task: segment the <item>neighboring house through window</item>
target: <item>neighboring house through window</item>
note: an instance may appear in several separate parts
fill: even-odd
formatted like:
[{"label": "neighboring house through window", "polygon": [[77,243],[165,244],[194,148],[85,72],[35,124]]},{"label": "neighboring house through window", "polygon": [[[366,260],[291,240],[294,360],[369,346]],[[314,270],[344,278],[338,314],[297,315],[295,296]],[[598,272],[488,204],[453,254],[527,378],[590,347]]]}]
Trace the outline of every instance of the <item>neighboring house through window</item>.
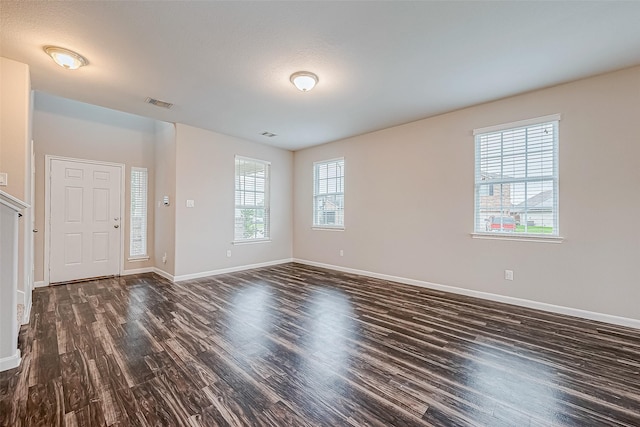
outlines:
[{"label": "neighboring house through window", "polygon": [[344,158],[314,163],[313,218],[313,226],[321,228],[344,228]]},{"label": "neighboring house through window", "polygon": [[558,132],[559,114],[540,118],[475,130],[475,232],[510,232],[558,236]]},{"label": "neighboring house through window", "polygon": [[270,176],[270,163],[265,161],[257,160],[236,156],[235,161],[235,219],[234,238],[235,242],[266,240],[270,239],[270,217],[269,198]]},{"label": "neighboring house through window", "polygon": [[137,168],[135,167],[131,169],[131,195],[130,218],[130,246],[129,255],[131,259],[140,258],[147,258],[147,215],[148,183],[148,172],[146,168]]}]

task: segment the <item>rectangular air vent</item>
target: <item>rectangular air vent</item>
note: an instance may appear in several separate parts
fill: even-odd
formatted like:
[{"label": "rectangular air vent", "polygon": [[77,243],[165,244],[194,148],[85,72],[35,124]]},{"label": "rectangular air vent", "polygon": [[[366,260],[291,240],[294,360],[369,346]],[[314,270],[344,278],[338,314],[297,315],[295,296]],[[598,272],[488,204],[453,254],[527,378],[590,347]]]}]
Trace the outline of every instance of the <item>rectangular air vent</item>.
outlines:
[{"label": "rectangular air vent", "polygon": [[162,108],[169,109],[173,106],[173,104],[165,101],[158,100],[153,98],[147,97],[145,101],[145,102]]},{"label": "rectangular air vent", "polygon": [[276,134],[270,132],[264,131],[266,132],[261,133],[261,135],[266,137],[271,138],[277,136]]}]

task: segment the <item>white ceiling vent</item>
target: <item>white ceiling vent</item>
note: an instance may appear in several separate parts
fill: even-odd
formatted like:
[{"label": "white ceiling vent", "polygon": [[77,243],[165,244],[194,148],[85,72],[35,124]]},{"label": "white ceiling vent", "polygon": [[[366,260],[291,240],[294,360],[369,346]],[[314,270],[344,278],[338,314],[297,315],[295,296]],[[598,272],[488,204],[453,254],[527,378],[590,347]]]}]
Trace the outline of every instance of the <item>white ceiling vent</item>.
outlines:
[{"label": "white ceiling vent", "polygon": [[153,98],[147,97],[145,101],[145,102],[162,108],[169,109],[173,106],[173,104],[165,101],[159,100]]},{"label": "white ceiling vent", "polygon": [[261,133],[261,135],[266,137],[271,138],[277,136],[276,134],[270,132],[264,131],[266,132]]}]

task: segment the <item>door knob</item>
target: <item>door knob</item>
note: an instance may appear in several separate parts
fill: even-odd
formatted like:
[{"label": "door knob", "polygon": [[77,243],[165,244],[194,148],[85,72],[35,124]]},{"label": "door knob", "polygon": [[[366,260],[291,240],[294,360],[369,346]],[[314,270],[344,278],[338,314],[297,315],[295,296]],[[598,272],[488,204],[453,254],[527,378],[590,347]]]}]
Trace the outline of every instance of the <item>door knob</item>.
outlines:
[{"label": "door knob", "polygon": [[38,232],[38,229],[33,229],[33,232],[36,233]]},{"label": "door knob", "polygon": [[119,228],[119,225],[117,224],[113,226],[115,227],[113,228]]}]

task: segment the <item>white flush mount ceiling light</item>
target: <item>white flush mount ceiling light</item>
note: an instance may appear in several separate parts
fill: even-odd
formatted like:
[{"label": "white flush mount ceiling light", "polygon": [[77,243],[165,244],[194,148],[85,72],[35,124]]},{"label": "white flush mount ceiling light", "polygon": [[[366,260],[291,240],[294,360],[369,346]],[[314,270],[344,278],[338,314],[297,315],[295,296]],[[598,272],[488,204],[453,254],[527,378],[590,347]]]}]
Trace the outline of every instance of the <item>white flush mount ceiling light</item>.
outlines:
[{"label": "white flush mount ceiling light", "polygon": [[79,54],[70,50],[64,48],[53,46],[44,46],[44,50],[57,64],[66,69],[75,70],[79,68],[88,64],[88,60]]},{"label": "white flush mount ceiling light", "polygon": [[306,71],[300,71],[291,75],[290,80],[295,86],[299,90],[304,92],[309,91],[315,87],[319,80],[317,75],[313,73]]}]

